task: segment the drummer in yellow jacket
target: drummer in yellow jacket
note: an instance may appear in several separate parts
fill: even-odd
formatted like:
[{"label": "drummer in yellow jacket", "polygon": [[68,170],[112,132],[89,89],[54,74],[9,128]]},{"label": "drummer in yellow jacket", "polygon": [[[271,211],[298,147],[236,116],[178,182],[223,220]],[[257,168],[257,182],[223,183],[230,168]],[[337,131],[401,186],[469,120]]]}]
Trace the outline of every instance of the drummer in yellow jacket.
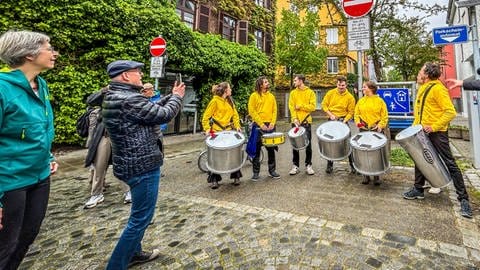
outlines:
[{"label": "drummer in yellow jacket", "polygon": [[[312,157],[311,134],[311,124],[313,120],[310,114],[316,110],[316,93],[304,84],[305,79],[305,75],[295,75],[294,81],[295,89],[290,92],[288,104],[292,123],[292,127],[296,127],[301,126],[305,128],[305,133],[310,143],[307,145],[306,150],[305,165],[307,174],[312,175],[315,173],[312,167]],[[293,166],[289,173],[291,175],[299,174],[299,151],[293,148]]]},{"label": "drummer in yellow jacket", "polygon": [[[419,88],[414,105],[414,125],[420,124],[423,128],[423,130],[428,136],[433,146],[443,161],[447,168],[453,182],[460,205],[460,214],[465,217],[472,218],[472,211],[469,203],[469,199],[462,174],[457,165],[451,151],[447,131],[449,123],[455,118],[456,112],[451,100],[447,89],[439,79],[441,75],[440,65],[436,63],[426,63],[419,72],[419,76],[423,76],[425,82]],[[415,180],[414,187],[402,194],[405,199],[424,199],[424,187],[426,179],[417,166],[415,166]]]},{"label": "drummer in yellow jacket", "polygon": [[[214,95],[204,112],[202,119],[202,126],[206,134],[213,134],[214,132],[233,129],[241,132],[239,116],[231,97],[232,91],[229,82],[224,82],[213,86],[212,91]],[[222,180],[221,175],[210,172],[206,181],[210,184],[212,189],[216,189],[219,187],[218,182]],[[240,185],[240,179],[242,176],[240,169],[230,175],[230,179],[234,179],[233,185]]]},{"label": "drummer in yellow jacket", "polygon": [[[256,79],[255,90],[250,96],[248,103],[248,112],[254,123],[251,129],[260,129],[262,133],[270,133],[275,131],[277,115],[277,105],[275,97],[269,90],[270,85],[268,80],[264,75]],[[258,135],[256,151],[252,163],[253,172],[252,181],[257,181],[259,178],[260,166],[260,156],[262,144],[261,136],[259,133]],[[279,180],[280,176],[276,171],[275,150],[276,146],[272,147],[266,147],[268,154],[268,170],[271,177]]]},{"label": "drummer in yellow jacket", "polygon": [[[344,123],[346,123],[353,118],[355,107],[355,99],[351,93],[347,91],[347,78],[344,76],[337,76],[337,87],[327,92],[322,102],[322,108],[328,116],[328,121],[341,121]],[[327,163],[326,173],[330,175],[333,171],[333,161],[328,160]],[[349,157],[349,162],[351,169],[352,174],[357,172],[353,166],[353,160],[351,154]]]},{"label": "drummer in yellow jacket", "polygon": [[[381,97],[376,94],[378,88],[375,82],[371,81],[368,81],[364,83],[362,88],[364,96],[357,102],[355,109],[354,120],[356,125],[360,130],[360,132],[365,131],[376,131],[385,134],[389,142],[390,140],[390,134],[388,126],[388,113],[386,103]],[[374,185],[380,185],[380,176],[374,176]],[[370,177],[365,175],[362,184],[368,184],[370,181]]]}]

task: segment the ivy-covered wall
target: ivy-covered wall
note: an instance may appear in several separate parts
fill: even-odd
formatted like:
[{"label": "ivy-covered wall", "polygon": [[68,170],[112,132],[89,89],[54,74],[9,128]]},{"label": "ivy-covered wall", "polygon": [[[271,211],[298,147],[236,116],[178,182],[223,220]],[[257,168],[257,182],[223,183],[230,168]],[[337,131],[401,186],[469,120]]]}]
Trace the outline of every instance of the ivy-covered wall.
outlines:
[{"label": "ivy-covered wall", "polygon": [[[234,97],[242,110],[257,77],[270,72],[269,58],[253,45],[245,46],[223,40],[217,35],[205,35],[191,31],[181,22],[175,12],[175,6],[169,1],[143,0],[99,0],[95,1],[69,0],[50,1],[46,0],[2,0],[0,7],[0,33],[15,28],[43,32],[51,37],[51,44],[61,53],[54,69],[41,74],[47,81],[50,87],[55,116],[56,143],[76,144],[83,141],[75,132],[75,121],[85,108],[84,97],[109,83],[105,68],[109,62],[119,59],[130,59],[146,63],[146,71],[150,63],[149,44],[152,39],[160,34],[167,40],[168,61],[167,66],[195,76],[195,88],[200,90],[198,94],[202,100],[201,104],[205,105],[209,98],[211,85],[224,80],[231,82],[234,90]],[[144,80],[149,80],[146,73]]]}]

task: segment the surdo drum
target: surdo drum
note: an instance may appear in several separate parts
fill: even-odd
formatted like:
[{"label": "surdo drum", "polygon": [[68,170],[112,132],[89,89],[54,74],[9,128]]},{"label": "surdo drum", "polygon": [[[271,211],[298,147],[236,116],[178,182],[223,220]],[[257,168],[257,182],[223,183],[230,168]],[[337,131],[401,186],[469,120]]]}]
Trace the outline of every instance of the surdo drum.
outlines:
[{"label": "surdo drum", "polygon": [[385,173],[390,167],[388,144],[387,137],[381,133],[369,131],[365,132],[361,132],[351,138],[350,143],[352,148],[353,162],[355,169],[363,175],[376,176]]},{"label": "surdo drum", "polygon": [[348,140],[350,137],[350,131],[349,127],[345,123],[338,121],[329,121],[322,124],[317,128],[316,133],[318,140],[319,151],[321,157],[330,161],[335,161],[342,160],[348,156],[351,151],[350,146]]},{"label": "surdo drum", "polygon": [[207,162],[206,166],[210,172],[219,174],[235,172],[242,168],[247,156],[243,148],[245,138],[243,134],[235,131],[224,131],[213,134],[215,136],[210,136],[206,139],[207,149]]}]

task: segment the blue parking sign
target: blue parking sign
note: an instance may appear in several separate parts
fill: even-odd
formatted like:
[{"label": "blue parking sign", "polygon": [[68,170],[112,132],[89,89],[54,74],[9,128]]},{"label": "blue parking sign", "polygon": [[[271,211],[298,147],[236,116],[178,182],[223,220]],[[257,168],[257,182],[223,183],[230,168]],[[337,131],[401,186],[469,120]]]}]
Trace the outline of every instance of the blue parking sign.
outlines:
[{"label": "blue parking sign", "polygon": [[409,88],[379,88],[377,93],[385,102],[387,106],[388,113],[410,113],[410,105]]}]

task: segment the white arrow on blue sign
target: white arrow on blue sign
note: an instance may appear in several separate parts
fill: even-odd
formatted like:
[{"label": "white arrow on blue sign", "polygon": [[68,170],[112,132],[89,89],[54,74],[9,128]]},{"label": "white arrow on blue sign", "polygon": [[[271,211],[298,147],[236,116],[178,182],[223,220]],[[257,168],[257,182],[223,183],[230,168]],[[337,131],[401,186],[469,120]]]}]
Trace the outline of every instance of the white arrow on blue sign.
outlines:
[{"label": "white arrow on blue sign", "polygon": [[465,25],[458,25],[454,26],[441,28],[435,28],[432,30],[433,36],[433,41],[434,45],[438,46],[450,44],[455,43],[460,43],[467,42],[468,40],[468,27]]}]

